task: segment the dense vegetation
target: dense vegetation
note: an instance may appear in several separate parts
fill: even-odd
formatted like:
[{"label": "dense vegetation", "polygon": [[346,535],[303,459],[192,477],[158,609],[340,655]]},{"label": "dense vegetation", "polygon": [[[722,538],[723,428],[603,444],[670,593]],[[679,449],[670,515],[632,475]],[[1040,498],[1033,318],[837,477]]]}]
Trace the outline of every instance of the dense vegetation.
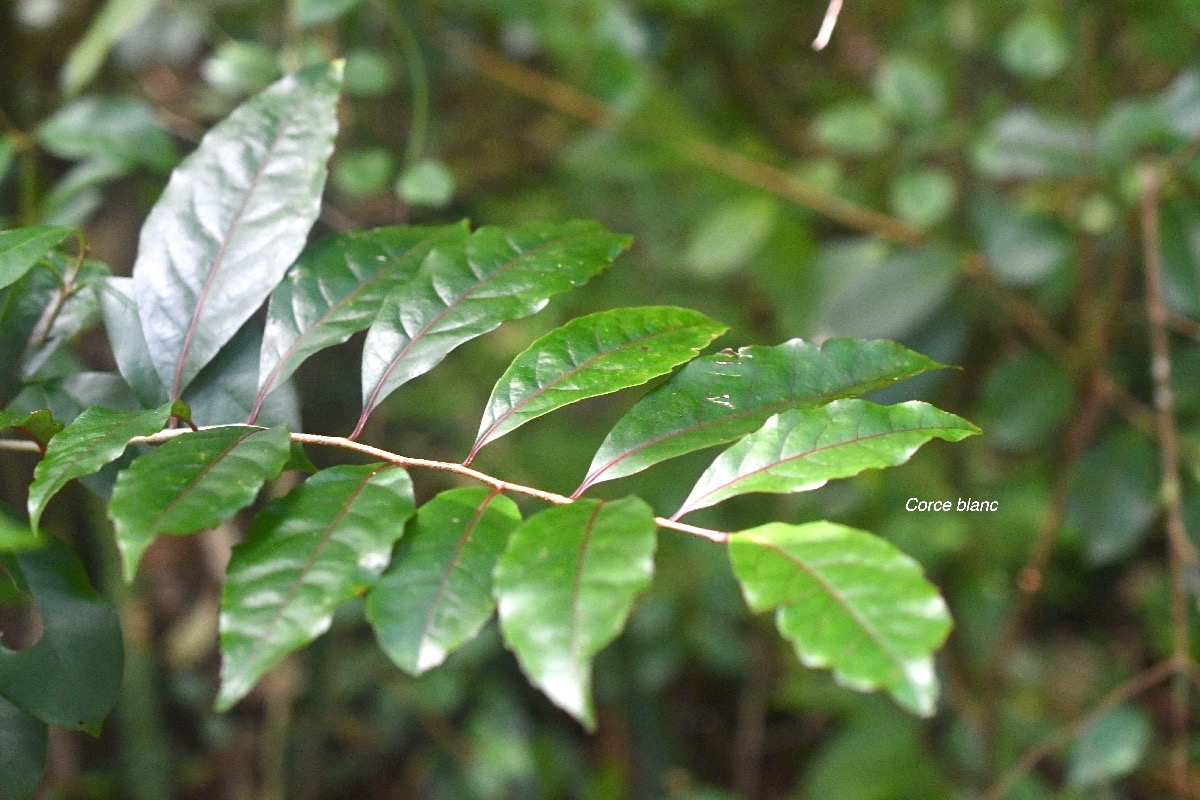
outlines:
[{"label": "dense vegetation", "polygon": [[[0,242],[0,422],[41,452],[0,452],[1,630],[8,648],[32,644],[41,623],[43,645],[0,659],[0,698],[45,696],[29,679],[58,635],[91,653],[65,700],[98,738],[52,726],[44,797],[554,797],[1073,798],[1198,796],[1196,589],[1200,584],[1200,201],[1200,6],[1190,0],[1066,3],[848,0],[828,48],[811,49],[826,4],[692,0],[219,2],[211,0],[16,1],[0,9],[0,228],[25,231]],[[222,598],[250,596],[236,569],[278,522],[327,510],[346,481],[405,483],[404,470],[372,471],[339,447],[305,449],[321,471],[295,489],[306,466],[279,431],[182,434],[189,413],[202,425],[236,417],[458,465],[563,499],[585,482],[582,504],[515,504],[443,469],[411,469],[411,504],[386,493],[384,514],[413,518],[407,538],[475,509],[498,541],[524,516],[527,544],[604,514],[635,535],[628,561],[643,559],[654,517],[713,533],[812,523],[839,547],[866,546],[846,530],[869,529],[918,562],[944,597],[955,627],[934,661],[941,694],[854,672],[794,644],[803,614],[751,615],[781,603],[755,594],[745,553],[662,527],[652,569],[618,587],[608,618],[630,617],[620,637],[598,620],[593,631],[595,702],[550,690],[520,639],[546,621],[505,614],[504,599],[531,580],[514,538],[496,574],[502,618],[428,672],[435,659],[379,632],[386,614],[360,574],[311,612],[331,628],[305,649],[237,661],[238,629],[218,620]],[[338,323],[336,347],[254,374],[248,387],[213,375],[240,375],[284,324],[271,310],[254,314],[284,273],[214,316],[210,351],[190,359],[162,343],[141,354],[114,320],[152,308],[134,264],[170,241],[187,202],[165,187],[210,128],[253,143],[252,129],[221,127],[234,109],[306,66],[308,115],[310,158],[325,158],[338,105],[328,185],[291,173],[297,208],[315,218],[308,264],[344,257],[352,273],[385,249],[416,245],[359,233],[383,225],[436,244],[445,264],[420,267],[436,289],[459,257],[505,242],[551,241],[581,273],[562,284],[504,285],[483,317],[505,325],[476,341],[419,358],[428,377],[372,391],[360,383],[359,360],[396,342],[386,325]],[[631,313],[646,330],[684,334],[634,386],[692,361],[668,380],[685,387],[695,365],[837,337],[898,340],[891,366],[839,397],[912,376],[868,396],[820,405],[824,425],[937,405],[980,425],[983,436],[928,444],[905,465],[794,492],[859,470],[769,477],[726,503],[715,477],[812,421],[791,411],[724,455],[708,449],[608,482],[593,461],[636,409],[672,392],[597,397],[512,428],[495,384],[537,374],[527,354],[603,330],[627,340]],[[157,542],[135,523],[176,452],[209,447],[252,447],[256,464],[199,534]],[[45,445],[63,422],[78,436],[107,440],[99,463]],[[22,726],[0,705],[0,772],[16,776]],[[127,466],[70,483],[118,458],[134,436],[162,445]],[[113,713],[86,687],[118,681],[122,691]],[[261,253],[284,270],[298,253],[281,246]],[[57,544],[30,551],[31,521]],[[717,354],[690,360],[727,325]]]}]

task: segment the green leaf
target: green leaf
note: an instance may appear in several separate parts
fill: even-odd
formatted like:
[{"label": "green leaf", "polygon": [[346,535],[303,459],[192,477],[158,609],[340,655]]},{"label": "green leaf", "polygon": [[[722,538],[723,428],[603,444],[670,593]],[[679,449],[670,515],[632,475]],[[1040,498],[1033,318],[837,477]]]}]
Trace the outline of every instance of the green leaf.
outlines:
[{"label": "green leaf", "polygon": [[502,635],[529,679],[557,704],[591,730],[596,725],[591,695],[591,659],[620,633],[631,610],[634,598],[650,584],[656,538],[653,512],[641,499],[631,497],[611,502],[585,500],[544,510],[526,520],[515,530],[494,574]]},{"label": "green leaf", "polygon": [[50,250],[56,246],[72,232],[70,228],[58,226],[42,225],[9,230],[0,232],[0,289],[13,284],[31,270]]},{"label": "green leaf", "polygon": [[208,529],[227,519],[253,501],[264,482],[278,476],[290,454],[290,440],[286,428],[262,429],[244,426],[229,426],[182,434],[139,458],[117,478],[108,512],[113,522],[127,580],[132,580],[143,553],[156,537],[165,534],[182,535]]},{"label": "green leaf", "polygon": [[292,374],[307,357],[320,350],[346,341],[351,335],[370,326],[385,298],[413,276],[431,249],[439,244],[463,241],[468,231],[465,223],[435,227],[392,227],[344,233],[325,238],[305,250],[289,273],[271,294],[259,366],[259,402]]},{"label": "green leaf", "polygon": [[26,798],[34,794],[41,781],[47,758],[48,732],[46,724],[0,697],[0,796],[7,794],[19,798]]},{"label": "green leaf", "polygon": [[167,392],[155,369],[142,330],[135,297],[133,279],[126,277],[109,277],[100,285],[99,294],[102,314],[109,344],[121,376],[144,407],[154,407],[167,401]]},{"label": "green leaf", "polygon": [[453,199],[455,188],[454,175],[442,161],[435,159],[424,159],[407,168],[397,180],[395,186],[395,193],[401,200],[410,205],[440,208],[446,205]]},{"label": "green leaf", "polygon": [[1082,536],[1085,561],[1092,565],[1112,564],[1128,557],[1141,545],[1159,513],[1160,468],[1158,450],[1153,440],[1131,426],[1112,426],[1083,452],[1074,469],[1064,517]]},{"label": "green leaf", "polygon": [[158,4],[159,0],[108,0],[95,19],[82,40],[72,50],[59,78],[66,96],[74,96],[95,77],[112,47],[120,37],[140,23]]},{"label": "green leaf", "polygon": [[530,224],[511,230],[489,227],[478,229],[464,244],[438,246],[429,255],[415,277],[390,296],[368,332],[363,351],[363,412],[356,434],[379,403],[401,385],[433,368],[454,348],[499,326],[502,321],[528,316],[544,307],[549,297],[579,286],[604,269],[628,246],[629,238],[607,232],[594,222],[576,221],[560,224]]},{"label": "green leaf", "polygon": [[724,277],[742,267],[761,250],[769,238],[780,214],[779,202],[773,197],[757,195],[727,200],[700,220],[692,235],[684,258],[692,271],[701,277],[712,278]]},{"label": "green leaf", "polygon": [[387,565],[393,548],[415,506],[410,478],[403,469],[388,464],[339,465],[317,473],[283,497],[271,502],[254,520],[247,540],[234,548],[223,593],[220,620],[222,661],[221,686],[216,708],[226,710],[244,696],[270,667],[286,654],[309,643],[329,628],[336,607],[372,587]]},{"label": "green leaf", "polygon": [[397,665],[415,676],[441,664],[447,655],[474,637],[496,609],[492,591],[492,572],[512,533],[521,521],[519,508],[508,498],[484,488],[459,488],[440,493],[419,509],[410,531],[401,541],[389,568],[368,596],[366,612],[381,647]]},{"label": "green leaf", "polygon": [[945,219],[954,208],[956,189],[953,177],[946,171],[938,169],[921,169],[898,174],[891,187],[890,204],[900,218],[922,229],[930,228]]},{"label": "green leaf", "polygon": [[197,150],[178,167],[142,229],[138,258],[133,269],[134,289],[143,332],[155,368],[171,399],[179,399],[185,387],[263,302],[301,250],[318,210],[336,126],[335,110],[341,78],[340,64],[310,68],[284,79],[238,108],[205,136]]},{"label": "green leaf", "polygon": [[159,123],[153,108],[146,102],[132,97],[91,95],[77,100],[60,109],[39,125],[36,134],[38,142],[50,152],[63,159],[78,160],[94,158],[129,166],[140,165],[164,172],[169,171],[177,162],[177,154],[171,138]]},{"label": "green leaf", "polygon": [[1091,723],[1073,744],[1069,753],[1068,780],[1070,786],[1080,789],[1099,785],[1130,774],[1136,770],[1144,760],[1153,737],[1152,724],[1142,709],[1124,703],[1113,708]]},{"label": "green leaf", "polygon": [[895,135],[890,122],[876,103],[863,100],[851,100],[840,103],[821,113],[814,122],[813,135],[820,146],[831,151],[851,156],[866,157],[878,155],[892,144]]},{"label": "green leaf", "polygon": [[927,64],[906,55],[894,55],[884,60],[873,78],[873,92],[878,102],[895,117],[906,122],[927,125],[938,120],[943,114],[948,104],[944,82],[940,74]]},{"label": "green leaf", "polygon": [[816,409],[788,411],[770,418],[764,426],[723,452],[703,474],[673,519],[741,494],[752,492],[792,493],[815,489],[834,479],[849,477],[868,469],[880,469],[904,463],[924,444],[934,437],[954,442],[981,432],[976,426],[954,415],[917,400],[886,407],[862,400],[845,398]]},{"label": "green leaf", "polygon": [[293,15],[296,23],[301,28],[313,26],[334,21],[361,4],[362,0],[292,0]]},{"label": "green leaf", "polygon": [[11,428],[18,430],[24,435],[41,446],[44,450],[51,439],[63,429],[63,425],[55,419],[49,410],[42,409],[31,412],[8,410],[0,411],[0,430]]},{"label": "green leaf", "polygon": [[45,547],[0,558],[21,589],[29,593],[37,605],[42,622],[42,635],[35,645],[17,652],[0,645],[0,696],[45,723],[95,733],[115,703],[121,681],[123,654],[121,631],[117,614],[111,605],[91,587],[81,562],[57,539],[47,538]]},{"label": "green leaf", "polygon": [[1044,79],[1054,76],[1065,67],[1070,55],[1069,46],[1059,24],[1048,16],[1033,10],[1015,21],[1004,34],[1001,44],[1001,54],[1006,65],[1015,73],[1025,78]]},{"label": "green leaf", "polygon": [[730,441],[759,428],[770,415],[792,408],[815,407],[828,401],[877,389],[943,366],[894,342],[834,339],[820,347],[796,338],[775,347],[753,346],[698,358],[637,403],[611,430],[593,459],[588,474],[576,492],[577,496],[595,483],[634,474],[664,460]]},{"label": "green leaf", "polygon": [[952,625],[944,601],[923,575],[920,565],[887,542],[863,531],[824,521],[797,526],[775,522],[733,535],[729,542],[730,559],[749,606],[755,613],[777,608],[776,623],[781,633],[793,642],[801,662],[812,668],[831,668],[837,682],[858,690],[885,689],[904,707],[925,717],[933,713],[938,692],[931,653],[943,643]]},{"label": "green leaf", "polygon": [[265,88],[280,77],[280,71],[276,55],[272,49],[255,42],[230,40],[222,43],[203,64],[201,71],[205,80],[218,91],[230,96],[242,96]]},{"label": "green leaf", "polygon": [[34,549],[42,545],[42,539],[27,524],[14,520],[6,513],[0,513],[0,553]]},{"label": "green leaf", "polygon": [[266,427],[286,426],[294,429],[300,426],[299,400],[294,382],[286,381],[264,399],[257,411],[253,411],[258,390],[258,363],[261,355],[263,333],[256,320],[249,320],[204,368],[183,394],[183,400],[192,408],[194,420],[203,425],[235,424],[247,421],[254,412],[256,423]]},{"label": "green leaf", "polygon": [[120,411],[102,407],[88,408],[48,443],[45,454],[34,470],[34,479],[29,489],[28,506],[31,527],[36,533],[41,515],[50,499],[71,480],[93,473],[120,457],[133,437],[150,435],[159,431],[165,426],[171,414],[172,404],[166,404],[156,409],[143,412]]},{"label": "green leaf", "polygon": [[699,312],[671,307],[640,307],[618,309],[581,317],[541,337],[515,359],[494,387],[481,423],[479,433],[466,463],[470,462],[481,447],[530,420],[577,401],[645,383],[687,361],[727,329]]},{"label": "green leaf", "polygon": [[974,159],[979,170],[986,176],[1000,180],[1041,179],[1073,177],[1087,170],[1093,143],[1092,133],[1076,120],[1048,118],[1029,108],[1015,108],[999,118],[976,149]]}]

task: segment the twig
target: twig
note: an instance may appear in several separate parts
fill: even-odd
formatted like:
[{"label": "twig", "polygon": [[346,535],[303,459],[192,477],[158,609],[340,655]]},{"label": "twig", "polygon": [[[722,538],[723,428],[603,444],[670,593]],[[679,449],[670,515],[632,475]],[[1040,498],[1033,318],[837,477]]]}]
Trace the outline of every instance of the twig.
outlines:
[{"label": "twig", "polygon": [[[1177,662],[1184,663],[1190,652],[1188,594],[1200,564],[1195,547],[1188,537],[1182,511],[1178,435],[1175,421],[1168,333],[1168,313],[1163,295],[1161,237],[1159,210],[1160,178],[1157,168],[1146,165],[1141,171],[1142,191],[1141,215],[1146,291],[1146,309],[1150,332],[1151,368],[1162,480],[1161,492],[1165,515],[1171,577],[1172,651]],[[1188,680],[1181,671],[1172,684],[1172,727],[1171,770],[1175,791],[1183,798],[1187,790],[1188,706]]]},{"label": "twig", "polygon": [[[556,505],[570,504],[573,500],[566,496],[525,485],[503,480],[459,463],[409,457],[346,438],[302,433],[290,433],[291,440],[296,443],[331,447],[355,452],[407,468],[421,468],[452,473],[480,482],[501,492],[525,495]],[[662,517],[656,517],[655,522],[660,527],[722,543],[729,541],[729,533],[679,522]],[[156,445],[192,431],[177,428],[165,430],[149,436],[131,438],[129,445]],[[25,452],[41,452],[36,443],[23,440],[0,439],[0,451]],[[227,426],[201,426],[199,430]]]},{"label": "twig", "polygon": [[814,50],[820,51],[826,47],[830,40],[838,19],[842,5],[842,0],[831,0],[818,33],[812,45]]},{"label": "twig", "polygon": [[1025,752],[1001,780],[981,794],[980,800],[1001,800],[1047,756],[1080,735],[1088,726],[1113,708],[1147,690],[1172,675],[1181,676],[1185,675],[1184,663],[1172,658],[1133,676],[1113,689],[1089,712],[1068,725],[1043,738],[1039,744]]}]

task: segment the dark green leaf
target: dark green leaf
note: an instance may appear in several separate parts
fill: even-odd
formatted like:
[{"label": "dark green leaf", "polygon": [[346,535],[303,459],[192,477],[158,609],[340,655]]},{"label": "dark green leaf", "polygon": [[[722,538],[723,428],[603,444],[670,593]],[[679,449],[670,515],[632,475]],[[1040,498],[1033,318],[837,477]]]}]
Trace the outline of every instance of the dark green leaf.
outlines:
[{"label": "dark green leaf", "polygon": [[573,402],[641,384],[689,360],[727,328],[698,312],[672,307],[642,307],[611,310],[579,318],[537,340],[511,363],[492,392],[467,464],[483,446],[528,421]]},{"label": "dark green leaf", "polygon": [[115,525],[115,534],[122,557],[126,579],[131,580],[146,548],[161,534],[183,535],[207,529],[219,524],[253,501],[263,483],[277,476],[290,456],[290,439],[286,429],[264,429],[242,426],[230,426],[181,434],[153,451],[139,457],[117,478],[108,512]]},{"label": "dark green leaf", "polygon": [[521,521],[519,509],[510,499],[484,488],[458,488],[441,493],[419,509],[412,529],[400,543],[391,565],[367,598],[367,614],[381,647],[397,665],[411,674],[420,674],[441,664],[448,654],[475,636],[496,608],[492,593],[492,572],[512,532]]},{"label": "dark green leaf", "polygon": [[287,276],[271,294],[259,368],[259,401],[287,379],[307,357],[322,349],[345,341],[354,333],[368,327],[375,318],[385,298],[413,276],[432,247],[444,242],[456,242],[466,238],[466,223],[436,227],[393,227],[343,233],[323,239],[305,250]]},{"label": "dark green leaf", "polygon": [[195,420],[202,425],[231,424],[248,421],[253,412],[257,423],[264,426],[298,428],[300,424],[299,401],[295,384],[291,381],[284,381],[266,397],[256,411],[255,406],[258,383],[258,365],[262,347],[262,331],[256,320],[249,320],[204,368],[184,392],[183,398],[192,409]]},{"label": "dark green leaf", "polygon": [[457,346],[497,327],[501,322],[533,314],[545,306],[549,297],[581,285],[610,264],[628,245],[628,238],[607,232],[596,223],[579,221],[560,224],[532,224],[511,230],[488,227],[477,230],[464,245],[442,245],[431,252],[415,277],[390,296],[367,334],[363,356],[363,411],[359,431],[369,414],[389,394],[412,378],[429,371]]},{"label": "dark green leaf", "polygon": [[849,477],[867,469],[880,469],[904,463],[924,444],[934,437],[954,442],[980,432],[976,426],[954,415],[917,400],[888,407],[862,400],[846,398],[816,409],[788,411],[770,418],[761,430],[749,435],[722,453],[704,473],[674,518],[748,492],[792,493],[816,489],[832,479]]},{"label": "dark green leaf", "polygon": [[720,353],[695,359],[663,385],[639,401],[613,428],[594,457],[587,477],[576,492],[577,496],[593,484],[633,474],[664,460],[733,440],[760,427],[769,416],[790,408],[814,407],[830,401],[880,388],[942,366],[891,341],[830,340],[821,347],[796,339],[774,347],[750,346],[733,353]]},{"label": "dark green leaf", "polygon": [[11,410],[0,411],[0,430],[7,428],[14,428],[44,448],[52,438],[63,429],[63,425],[54,418],[49,410],[42,409],[30,412]]},{"label": "dark green leaf", "polygon": [[636,596],[650,584],[656,538],[653,511],[636,497],[610,502],[586,500],[546,509],[518,525],[496,567],[495,586],[501,628],[506,644],[516,655],[525,674],[557,704],[590,729],[596,724],[591,696],[591,659],[621,632]]},{"label": "dark green leaf", "polygon": [[100,724],[115,704],[122,675],[123,649],[119,620],[112,606],[92,588],[81,563],[59,540],[47,538],[45,547],[0,558],[21,589],[29,593],[37,605],[43,628],[39,641],[28,649],[14,652],[0,645],[0,696],[45,723],[97,733]]},{"label": "dark green leaf", "polygon": [[1158,452],[1154,441],[1130,426],[1117,426],[1112,428],[1086,449],[1079,459],[1074,471],[1064,519],[1082,535],[1087,563],[1100,565],[1114,563],[1133,554],[1149,532],[1159,511],[1158,491],[1161,485]]},{"label": "dark green leaf", "polygon": [[125,277],[110,277],[104,281],[100,288],[100,301],[109,342],[118,370],[142,405],[146,407],[154,407],[167,401],[167,391],[155,368],[142,332],[141,323],[134,294],[133,280]]},{"label": "dark green leaf", "polygon": [[46,724],[0,697],[0,796],[8,794],[18,798],[26,798],[34,793],[41,781],[47,758],[48,730]]},{"label": "dark green leaf", "polygon": [[317,213],[337,125],[335,111],[341,79],[341,64],[313,67],[283,79],[239,108],[206,135],[198,148],[176,171],[143,226],[138,257],[133,270],[134,288],[142,329],[153,364],[171,399],[178,399],[187,385],[241,327],[273,289],[302,248]]},{"label": "dark green leaf", "polygon": [[801,662],[812,668],[831,668],[838,682],[859,690],[886,689],[903,706],[925,717],[933,713],[938,691],[931,653],[943,643],[952,625],[944,601],[924,576],[919,565],[885,541],[863,531],[823,521],[797,526],[773,523],[732,535],[729,544],[730,557],[749,606],[756,612],[778,608],[776,622],[780,632],[794,643]]},{"label": "dark green leaf", "polygon": [[147,436],[162,430],[171,415],[171,404],[166,404],[154,410],[143,412],[129,412],[100,407],[88,408],[67,427],[50,440],[44,456],[35,468],[33,481],[29,488],[28,505],[31,526],[36,532],[41,515],[50,499],[71,480],[93,473],[122,455],[130,439],[139,436]]},{"label": "dark green leaf", "polygon": [[409,474],[397,466],[378,464],[336,466],[317,473],[282,498],[273,501],[256,517],[246,541],[235,548],[229,565],[221,608],[222,685],[217,701],[218,709],[227,709],[243,697],[272,665],[288,653],[307,644],[329,628],[336,606],[370,589],[387,565],[393,548],[415,506]]},{"label": "dark green leaf", "polygon": [[91,95],[72,102],[41,123],[36,133],[39,144],[62,159],[78,160],[95,158],[128,166],[142,165],[164,172],[169,171],[178,160],[172,139],[159,124],[152,107],[144,101],[130,97]]},{"label": "dark green leaf", "polygon": [[38,263],[50,250],[56,246],[71,233],[71,229],[66,227],[43,225],[15,229],[0,232],[0,288],[6,287],[16,282]]}]

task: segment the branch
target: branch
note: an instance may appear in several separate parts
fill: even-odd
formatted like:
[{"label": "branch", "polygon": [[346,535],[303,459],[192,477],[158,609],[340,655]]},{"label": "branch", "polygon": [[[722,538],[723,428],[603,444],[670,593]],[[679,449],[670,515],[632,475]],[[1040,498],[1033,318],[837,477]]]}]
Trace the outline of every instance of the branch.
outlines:
[{"label": "branch", "polygon": [[831,0],[816,38],[813,43],[813,49],[819,51],[825,48],[830,40],[838,19],[843,2],[843,0]]}]

